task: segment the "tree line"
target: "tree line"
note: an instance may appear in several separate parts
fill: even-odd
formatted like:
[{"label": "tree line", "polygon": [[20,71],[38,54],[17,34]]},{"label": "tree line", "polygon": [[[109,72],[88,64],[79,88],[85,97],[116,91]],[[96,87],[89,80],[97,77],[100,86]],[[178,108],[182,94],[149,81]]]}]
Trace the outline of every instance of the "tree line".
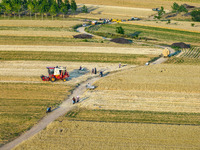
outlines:
[{"label": "tree line", "polygon": [[[48,13],[49,14],[53,17],[59,14],[62,14],[63,16],[63,17],[69,13],[69,9],[71,14],[75,13],[77,9],[77,5],[75,1],[76,0],[71,0],[71,2],[69,2],[69,0],[27,0],[2,0],[2,2],[0,4],[1,14],[7,15],[10,16],[14,16],[14,18],[17,14],[19,17],[19,19],[21,15],[25,15],[30,14],[30,18],[34,14],[36,19],[38,13],[42,16],[42,20],[44,15],[45,13],[47,17]],[[87,12],[87,7],[84,5],[82,9],[82,12]]]}]

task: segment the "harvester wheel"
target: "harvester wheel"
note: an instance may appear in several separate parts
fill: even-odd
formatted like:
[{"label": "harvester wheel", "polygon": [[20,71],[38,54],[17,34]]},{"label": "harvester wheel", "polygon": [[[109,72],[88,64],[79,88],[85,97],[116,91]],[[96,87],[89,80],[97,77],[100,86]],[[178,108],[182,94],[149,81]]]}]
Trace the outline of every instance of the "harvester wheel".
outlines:
[{"label": "harvester wheel", "polygon": [[64,77],[63,82],[66,82],[68,80],[65,78]]},{"label": "harvester wheel", "polygon": [[53,77],[51,78],[51,82],[55,82],[56,79]]}]

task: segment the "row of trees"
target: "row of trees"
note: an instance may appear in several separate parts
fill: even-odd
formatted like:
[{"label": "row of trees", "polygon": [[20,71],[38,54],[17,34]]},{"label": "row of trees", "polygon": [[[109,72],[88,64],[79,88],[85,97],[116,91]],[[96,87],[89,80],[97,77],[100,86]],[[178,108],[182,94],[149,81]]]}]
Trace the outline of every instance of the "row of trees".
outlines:
[{"label": "row of trees", "polygon": [[183,5],[178,5],[175,1],[172,6],[171,5],[172,11],[173,13],[178,12],[186,12],[187,13],[188,12],[187,8]]},{"label": "row of trees", "polygon": [[[71,0],[71,2],[68,1],[70,0],[63,0],[65,1],[59,0],[2,0],[2,2],[0,4],[1,13],[4,13],[4,17],[7,13],[7,15],[14,15],[14,18],[17,13],[20,18],[20,14],[25,14],[29,13],[30,14],[30,18],[33,14],[35,14],[35,18],[38,13],[40,13],[42,16],[43,19],[44,14],[48,15],[49,13],[52,17],[52,18],[58,14],[63,14],[63,18],[64,16],[64,15],[68,14],[69,10],[71,10],[71,13],[75,13],[77,9],[77,5],[75,1],[76,0]],[[85,12],[87,12],[87,8],[84,4],[84,8],[82,10]]]}]

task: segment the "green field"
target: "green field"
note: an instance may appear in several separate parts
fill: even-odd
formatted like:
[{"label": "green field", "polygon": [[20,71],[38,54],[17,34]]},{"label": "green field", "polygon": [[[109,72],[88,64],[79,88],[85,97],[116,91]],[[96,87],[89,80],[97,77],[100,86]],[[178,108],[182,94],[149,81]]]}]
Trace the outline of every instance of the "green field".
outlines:
[{"label": "green field", "polygon": [[14,139],[14,138],[33,126],[35,124],[45,115],[46,109],[48,107],[53,107],[61,103],[70,93],[71,86],[65,85],[45,84],[37,84],[15,83],[0,83],[1,92],[0,99],[0,119],[1,117],[0,124],[0,146]]},{"label": "green field", "polygon": [[156,57],[155,55],[151,55],[127,54],[115,54],[95,53],[88,53],[64,52],[32,52],[14,51],[0,51],[0,60],[33,60],[52,61],[67,61],[86,62],[100,62],[113,63],[117,63],[122,62],[120,63],[135,64],[144,64],[145,62],[155,58]]},{"label": "green field", "polygon": [[[146,26],[138,25],[120,24],[114,24],[110,25],[106,24],[98,28],[96,28],[96,26],[90,28],[87,30],[95,34],[100,35],[107,37],[120,37],[124,35],[122,35],[116,34],[116,27],[117,27],[121,26],[125,31],[125,37],[129,37],[127,35],[133,34],[137,32],[139,32],[140,33],[138,38],[140,38],[148,41],[152,41],[158,43],[169,43],[167,44],[174,42],[183,42],[190,43],[194,45],[199,44],[200,38],[200,33],[196,33],[187,31],[183,31],[172,29],[163,28]],[[95,28],[95,30],[92,29]]]}]

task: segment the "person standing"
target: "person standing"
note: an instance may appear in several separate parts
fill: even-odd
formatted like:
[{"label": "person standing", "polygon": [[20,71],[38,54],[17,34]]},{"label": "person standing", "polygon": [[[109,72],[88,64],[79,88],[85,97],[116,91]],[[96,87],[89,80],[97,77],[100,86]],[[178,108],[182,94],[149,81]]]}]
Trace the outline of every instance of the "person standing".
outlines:
[{"label": "person standing", "polygon": [[72,104],[75,104],[76,102],[76,100],[74,96],[72,99]]},{"label": "person standing", "polygon": [[77,99],[77,103],[78,103],[80,98],[79,97],[78,95],[76,101]]},{"label": "person standing", "polygon": [[97,74],[97,69],[95,67],[94,73]]}]

